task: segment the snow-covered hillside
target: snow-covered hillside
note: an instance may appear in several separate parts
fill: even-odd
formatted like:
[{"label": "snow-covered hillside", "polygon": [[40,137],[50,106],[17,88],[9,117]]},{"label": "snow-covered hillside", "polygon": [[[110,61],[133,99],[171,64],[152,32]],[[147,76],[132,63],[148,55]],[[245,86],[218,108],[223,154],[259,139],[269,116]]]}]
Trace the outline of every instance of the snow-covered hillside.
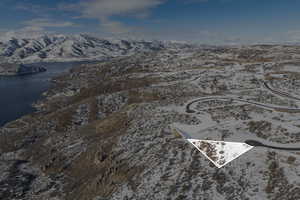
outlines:
[{"label": "snow-covered hillside", "polygon": [[[35,104],[37,112],[7,124],[0,129],[0,199],[95,200],[208,200],[300,200],[300,116],[300,77],[299,46],[260,45],[259,46],[200,48],[196,49],[179,46],[148,53],[113,59],[109,61],[84,64],[73,68],[70,72],[53,79],[55,86],[43,94],[45,98]],[[188,141],[186,135],[193,139],[245,143],[250,140],[255,147],[249,151],[220,169],[215,166]],[[214,147],[199,144],[201,151],[205,151],[211,160],[222,154],[227,154]],[[265,146],[257,146],[258,142]]]},{"label": "snow-covered hillside", "polygon": [[47,34],[31,37],[19,36],[0,38],[0,63],[9,62],[24,62],[26,63],[44,61],[64,61],[87,60],[96,60],[119,56],[131,55],[140,52],[162,50],[167,44],[162,42],[154,41],[145,41],[141,40],[137,41],[117,39],[102,39],[85,34],[75,35],[45,35]]}]

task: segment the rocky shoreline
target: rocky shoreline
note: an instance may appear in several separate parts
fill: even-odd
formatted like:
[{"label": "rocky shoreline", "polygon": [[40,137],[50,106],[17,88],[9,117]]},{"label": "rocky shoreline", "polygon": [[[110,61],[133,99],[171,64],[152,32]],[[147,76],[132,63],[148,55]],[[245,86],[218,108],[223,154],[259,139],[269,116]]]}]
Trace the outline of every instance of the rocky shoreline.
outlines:
[{"label": "rocky shoreline", "polygon": [[45,72],[46,70],[47,69],[41,66],[33,66],[21,64],[3,63],[1,63],[0,66],[0,76],[17,76],[33,74],[38,73]]}]

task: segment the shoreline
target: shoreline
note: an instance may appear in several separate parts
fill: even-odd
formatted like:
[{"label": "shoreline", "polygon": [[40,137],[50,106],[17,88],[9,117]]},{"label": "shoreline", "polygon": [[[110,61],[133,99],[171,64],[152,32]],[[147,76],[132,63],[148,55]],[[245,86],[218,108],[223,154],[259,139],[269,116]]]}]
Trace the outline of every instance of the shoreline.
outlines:
[{"label": "shoreline", "polygon": [[[28,115],[31,115],[41,111],[40,108],[39,104],[47,98],[47,93],[54,88],[57,87],[57,83],[53,80],[58,77],[65,73],[69,73],[69,70],[73,69],[75,67],[85,62],[83,61],[79,61],[81,62],[61,62],[43,63],[43,67],[44,66],[46,70],[42,72],[31,73],[27,74],[22,74],[18,75],[14,74],[7,76],[9,75],[0,75],[0,78],[3,78],[2,82],[3,81],[9,81],[13,83],[16,81],[20,84],[22,83],[24,78],[29,81],[36,79],[36,76],[45,76],[45,78],[39,78],[42,84],[47,84],[43,87],[46,87],[46,89],[40,92],[33,101],[29,103],[24,105],[28,111],[16,118],[8,121],[2,124],[0,124],[0,129],[5,127],[7,125],[14,122],[19,120]],[[50,68],[53,66],[46,66],[49,65],[56,65],[56,64],[60,66],[58,68],[62,67],[61,70],[57,70],[60,72],[56,72],[53,76],[51,69],[47,70],[47,67]],[[64,64],[65,64],[72,66],[67,69],[67,71],[63,68]],[[37,66],[41,65],[41,63],[32,63],[33,66]],[[7,121],[4,118],[3,121]]]}]

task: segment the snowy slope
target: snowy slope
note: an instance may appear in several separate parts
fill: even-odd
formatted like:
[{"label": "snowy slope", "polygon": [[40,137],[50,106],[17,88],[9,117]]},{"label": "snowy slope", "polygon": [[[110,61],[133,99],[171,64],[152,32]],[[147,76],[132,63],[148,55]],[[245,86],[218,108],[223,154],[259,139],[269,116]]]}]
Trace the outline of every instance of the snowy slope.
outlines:
[{"label": "snowy slope", "polygon": [[84,34],[78,35],[41,35],[30,37],[19,36],[0,38],[0,62],[25,62],[50,61],[60,61],[83,60],[89,60],[102,59],[111,57],[131,55],[140,52],[149,51],[153,51],[161,49],[166,45],[161,42],[155,41],[143,41],[123,40],[103,39]]}]

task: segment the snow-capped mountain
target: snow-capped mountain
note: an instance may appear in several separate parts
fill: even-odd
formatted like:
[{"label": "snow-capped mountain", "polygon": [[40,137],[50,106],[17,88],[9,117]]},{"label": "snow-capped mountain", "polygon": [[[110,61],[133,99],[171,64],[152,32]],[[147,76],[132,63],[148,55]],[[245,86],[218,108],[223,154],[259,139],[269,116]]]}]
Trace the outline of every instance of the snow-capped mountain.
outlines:
[{"label": "snow-capped mountain", "polygon": [[48,35],[40,35],[33,37],[16,36],[9,38],[0,38],[0,62],[24,62],[26,63],[44,61],[63,61],[86,60],[96,60],[119,56],[131,55],[138,52],[153,51],[164,48],[165,43],[156,41],[133,40],[111,39],[103,39],[85,34],[75,35]]}]

